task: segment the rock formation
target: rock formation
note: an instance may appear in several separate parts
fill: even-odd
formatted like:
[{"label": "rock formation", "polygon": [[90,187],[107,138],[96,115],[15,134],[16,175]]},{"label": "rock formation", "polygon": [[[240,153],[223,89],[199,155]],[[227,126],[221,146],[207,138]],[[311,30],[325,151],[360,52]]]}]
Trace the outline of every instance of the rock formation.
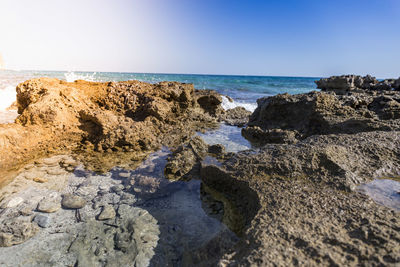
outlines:
[{"label": "rock formation", "polygon": [[174,82],[163,82],[156,84],[151,84],[137,81],[100,83],[96,82],[78,81],[70,83],[56,79],[42,78],[27,81],[17,86],[17,104],[19,115],[15,124],[0,125],[0,168],[4,170],[15,167],[21,162],[25,162],[32,158],[57,151],[67,151],[76,150],[89,152],[81,158],[88,160],[93,158],[104,159],[92,165],[93,169],[112,167],[113,163],[101,152],[106,151],[110,154],[123,151],[132,153],[128,157],[140,159],[145,156],[142,152],[151,151],[162,145],[171,145],[178,144],[181,137],[193,134],[193,130],[207,127],[217,121],[217,115],[225,113],[220,106],[221,98],[218,94],[212,91],[195,91],[193,85]]},{"label": "rock formation", "polygon": [[370,93],[353,93],[350,95],[335,95],[334,93],[316,92],[312,92],[307,94],[293,95],[285,94],[262,98],[258,100],[258,107],[251,116],[248,125],[242,132],[245,137],[251,141],[262,144],[269,143],[293,143],[297,141],[313,135],[320,135],[345,133],[352,134],[363,132],[378,131],[391,131],[400,129],[400,93],[394,92]]},{"label": "rock formation", "polygon": [[387,80],[380,82],[369,76],[363,77],[350,75],[319,80],[316,85],[324,91],[297,95],[284,94],[259,99],[257,108],[250,118],[248,125],[242,132],[244,137],[261,145],[260,149],[219,156],[219,164],[201,164],[201,177],[206,185],[224,194],[244,218],[242,239],[221,258],[214,261],[226,266],[279,265],[361,265],[365,264],[380,265],[394,265],[399,263],[400,246],[399,242],[400,214],[394,210],[379,205],[356,190],[357,185],[382,177],[397,177],[400,173],[400,95],[398,91],[398,80]]},{"label": "rock formation", "polygon": [[364,77],[356,75],[344,75],[340,76],[333,76],[328,78],[324,78],[316,81],[317,87],[323,91],[333,91],[338,94],[344,94],[350,92],[359,92],[365,90],[387,91],[394,90],[400,91],[400,78],[396,79],[386,79],[382,81],[378,81],[376,78],[369,75],[364,76]]},{"label": "rock formation", "polygon": [[400,174],[400,132],[384,132],[378,131],[361,133],[354,135],[342,134],[313,136],[294,144],[272,144],[264,146],[257,154],[252,151],[239,153],[227,157],[221,166],[204,165],[201,170],[202,178],[206,185],[225,194],[247,220],[244,222],[242,239],[218,261],[228,266],[262,266],[271,264],[286,265],[361,265],[365,264],[380,265],[390,265],[400,262],[399,230],[400,224],[400,216],[399,212],[380,206],[364,195],[354,191],[356,185],[378,177]]},{"label": "rock formation", "polygon": [[[24,184],[60,191],[69,171],[78,163],[69,156],[57,156],[26,165],[0,196],[4,212],[1,218],[0,246],[11,246],[22,243],[40,231],[49,231],[58,225],[50,220],[69,221],[68,228],[77,235],[60,238],[58,246],[76,257],[63,259],[71,265],[84,266],[98,263],[167,265],[166,261],[156,253],[160,245],[166,254],[174,248],[176,240],[170,239],[170,233],[180,229],[156,221],[170,215],[173,200],[180,195],[186,202],[190,199],[182,190],[207,192],[222,212],[217,215],[241,240],[222,233],[199,247],[190,247],[190,253],[179,260],[188,265],[232,266],[295,265],[319,266],[378,265],[397,265],[400,261],[400,213],[378,204],[356,190],[357,186],[377,178],[400,176],[400,105],[399,80],[378,81],[370,76],[339,76],[316,82],[323,91],[297,95],[285,94],[259,99],[257,108],[242,131],[244,137],[259,144],[259,148],[235,153],[226,153],[221,145],[208,146],[198,137],[193,137],[194,131],[214,126],[221,120],[236,125],[244,125],[249,114],[240,108],[224,112],[221,107],[221,97],[214,91],[195,91],[192,85],[165,81],[154,85],[135,81],[102,83],[79,81],[68,83],[55,79],[35,79],[19,84],[17,101],[19,116],[16,124],[0,125],[0,167],[4,170],[18,168],[18,164],[55,151],[72,152],[94,171],[127,161],[139,161],[151,151],[163,145],[168,146],[174,153],[160,151],[160,157],[148,158],[149,163],[133,171],[121,170],[106,176],[84,173],[85,179],[73,174],[62,201],[57,191],[52,197],[42,196],[37,200],[15,195]],[[151,200],[162,206],[162,214],[148,212],[134,205],[152,210]],[[185,180],[200,176],[203,184],[198,188],[200,181],[171,182],[176,179]],[[193,213],[194,204],[183,209],[194,219],[200,212]],[[39,254],[37,263],[53,259]],[[168,259],[182,255],[179,247]],[[33,217],[32,207],[43,213]],[[15,220],[20,215],[28,221],[20,223]],[[163,174],[172,180],[156,179]],[[65,217],[56,217],[60,210]],[[82,219],[80,210],[87,212]]]}]

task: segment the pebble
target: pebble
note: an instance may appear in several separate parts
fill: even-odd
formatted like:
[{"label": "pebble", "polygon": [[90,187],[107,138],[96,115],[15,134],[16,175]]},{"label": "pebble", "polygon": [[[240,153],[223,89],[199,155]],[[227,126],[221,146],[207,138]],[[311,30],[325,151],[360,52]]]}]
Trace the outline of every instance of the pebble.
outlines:
[{"label": "pebble", "polygon": [[58,211],[61,207],[60,201],[55,198],[45,197],[39,203],[37,207],[37,210],[41,212],[50,213],[52,213]]},{"label": "pebble", "polygon": [[109,187],[105,185],[101,185],[97,188],[99,188],[99,190],[107,190],[108,188]]},{"label": "pebble", "polygon": [[44,164],[50,166],[55,166],[59,164],[59,159],[57,158],[45,158],[47,159],[43,159],[42,162]]},{"label": "pebble", "polygon": [[79,209],[85,206],[86,205],[86,201],[81,197],[76,195],[69,194],[65,194],[64,196],[63,194],[62,204],[63,208],[72,209]]},{"label": "pebble", "polygon": [[49,169],[45,171],[50,175],[60,175],[64,174],[64,171],[61,169]]},{"label": "pebble", "polygon": [[19,210],[19,214],[23,216],[29,216],[33,214],[33,212],[31,208],[27,206],[23,207],[23,208]]},{"label": "pebble", "polygon": [[131,174],[126,172],[123,172],[119,173],[119,176],[122,178],[128,178],[132,175]]},{"label": "pebble", "polygon": [[28,172],[24,174],[24,177],[29,180],[33,180],[35,178],[40,177],[38,176],[42,175],[42,173],[36,172]]},{"label": "pebble", "polygon": [[122,185],[114,185],[116,186],[112,186],[111,189],[112,191],[118,194],[119,193],[124,189],[124,186]]},{"label": "pebble", "polygon": [[34,164],[29,164],[25,166],[24,169],[28,170],[33,168],[34,166]]},{"label": "pebble", "polygon": [[34,180],[32,181],[39,183],[44,183],[49,181],[45,178],[37,177],[36,177],[32,179]]},{"label": "pebble", "polygon": [[50,217],[44,215],[38,214],[40,215],[36,215],[33,221],[37,223],[40,227],[46,228],[50,225],[51,221]]},{"label": "pebble", "polygon": [[123,193],[122,195],[121,193],[120,203],[123,204],[129,204],[131,205],[135,203],[136,201],[136,197],[133,195],[129,193]]},{"label": "pebble", "polygon": [[114,218],[116,215],[116,213],[113,207],[114,206],[109,205],[105,205],[102,210],[100,214],[99,214],[97,219],[100,220],[105,220]]},{"label": "pebble", "polygon": [[67,171],[72,172],[76,169],[74,168],[76,167],[70,166],[66,168]]},{"label": "pebble", "polygon": [[14,197],[16,198],[12,198],[6,205],[7,208],[10,208],[15,207],[22,203],[24,200],[23,198],[19,197]]},{"label": "pebble", "polygon": [[71,167],[75,167],[78,166],[78,162],[72,159],[67,159],[63,161],[63,164],[73,166]]}]

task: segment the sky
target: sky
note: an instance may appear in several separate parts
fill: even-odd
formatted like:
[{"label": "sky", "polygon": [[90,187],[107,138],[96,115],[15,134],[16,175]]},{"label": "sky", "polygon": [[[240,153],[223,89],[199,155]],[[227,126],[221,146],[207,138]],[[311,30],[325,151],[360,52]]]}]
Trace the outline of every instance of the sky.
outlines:
[{"label": "sky", "polygon": [[400,76],[400,0],[276,0],[272,1],[232,0],[63,0],[0,0],[0,51],[8,69],[132,72],[159,73],[183,73],[306,76],[318,77],[342,74],[370,74],[382,78]]}]

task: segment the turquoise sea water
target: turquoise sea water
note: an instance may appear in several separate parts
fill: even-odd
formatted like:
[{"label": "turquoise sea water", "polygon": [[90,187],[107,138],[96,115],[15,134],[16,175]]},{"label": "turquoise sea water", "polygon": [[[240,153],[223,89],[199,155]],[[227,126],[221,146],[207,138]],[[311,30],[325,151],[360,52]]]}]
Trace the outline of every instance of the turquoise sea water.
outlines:
[{"label": "turquoise sea water", "polygon": [[[262,76],[212,75],[184,74],[163,74],[141,73],[92,72],[74,72],[52,71],[0,71],[0,99],[5,99],[0,101],[5,102],[13,93],[17,84],[27,79],[39,77],[53,77],[70,81],[81,79],[92,81],[113,81],[138,80],[153,83],[164,81],[175,81],[187,83],[193,83],[196,89],[212,89],[217,91],[222,94],[229,96],[235,100],[235,104],[228,106],[234,108],[234,105],[242,105],[250,110],[255,108],[257,99],[261,97],[273,95],[286,92],[292,94],[303,93],[311,91],[316,89],[315,80],[320,79],[316,77],[284,77]],[[4,95],[6,89],[9,91],[7,96]],[[0,102],[0,109],[3,107]],[[8,104],[4,102],[3,106]]]}]

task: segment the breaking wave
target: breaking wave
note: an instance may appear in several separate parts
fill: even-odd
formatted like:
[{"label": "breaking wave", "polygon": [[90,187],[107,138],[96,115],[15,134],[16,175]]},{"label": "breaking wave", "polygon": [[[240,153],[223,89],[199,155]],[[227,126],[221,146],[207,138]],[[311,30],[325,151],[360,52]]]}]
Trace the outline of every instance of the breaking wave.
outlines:
[{"label": "breaking wave", "polygon": [[232,100],[225,96],[222,96],[222,102],[221,106],[226,110],[231,109],[238,107],[242,107],[249,111],[254,112],[254,111],[257,107],[257,104],[255,103],[245,103],[239,102]]},{"label": "breaking wave", "polygon": [[0,88],[0,111],[4,111],[13,104],[16,100],[16,86],[14,85],[9,85],[4,88]]},{"label": "breaking wave", "polygon": [[65,73],[64,74],[65,80],[68,82],[73,82],[77,80],[95,81],[96,81],[96,72],[84,74],[80,73],[76,73],[72,71],[70,71]]}]

